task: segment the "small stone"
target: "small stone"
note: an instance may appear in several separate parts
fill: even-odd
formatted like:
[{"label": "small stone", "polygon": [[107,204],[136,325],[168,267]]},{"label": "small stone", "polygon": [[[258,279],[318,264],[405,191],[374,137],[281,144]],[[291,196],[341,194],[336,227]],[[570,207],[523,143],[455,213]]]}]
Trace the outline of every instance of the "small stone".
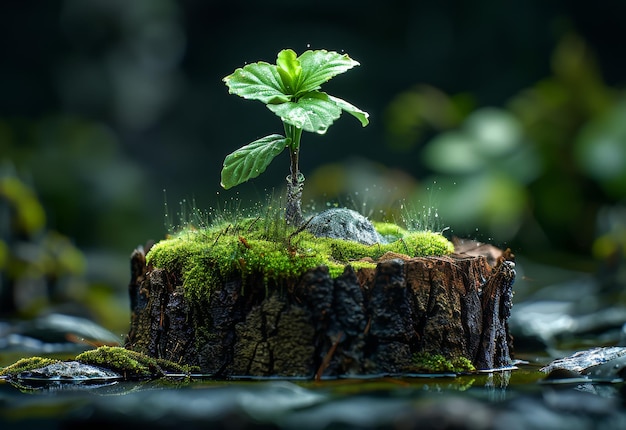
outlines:
[{"label": "small stone", "polygon": [[[568,357],[557,359],[539,370],[548,373],[556,369],[563,369],[583,374],[607,377],[617,377],[626,356],[626,348],[622,347],[598,347],[587,350],[579,351]],[[617,369],[613,366],[616,364],[621,364]]]},{"label": "small stone", "polygon": [[101,380],[122,379],[121,375],[112,371],[74,361],[59,362],[40,368],[22,372],[17,375],[17,379],[42,380],[58,381],[59,380],[74,381]]},{"label": "small stone", "polygon": [[306,229],[317,237],[326,237],[353,241],[367,245],[371,245],[385,242],[381,235],[376,231],[372,223],[364,216],[353,210],[345,208],[332,208],[320,213],[312,218],[307,224]]}]

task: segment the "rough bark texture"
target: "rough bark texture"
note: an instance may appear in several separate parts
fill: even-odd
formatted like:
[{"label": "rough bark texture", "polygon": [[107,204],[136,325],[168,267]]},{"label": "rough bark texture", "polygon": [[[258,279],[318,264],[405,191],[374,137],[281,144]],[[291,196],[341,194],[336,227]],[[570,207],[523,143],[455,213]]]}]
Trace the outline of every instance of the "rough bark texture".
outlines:
[{"label": "rough bark texture", "polygon": [[205,303],[191,302],[184,294],[180,274],[145,266],[145,255],[136,250],[131,259],[131,282],[129,288],[131,299],[132,319],[126,347],[152,356],[201,367],[201,371],[219,376],[245,375],[258,376],[325,376],[402,373],[410,370],[413,354],[420,352],[438,353],[450,358],[462,356],[470,359],[478,370],[510,365],[510,339],[507,324],[512,304],[512,286],[515,276],[514,265],[505,253],[492,268],[484,256],[412,258],[391,255],[379,262],[376,269],[362,269],[355,273],[349,265],[341,277],[331,279],[325,266],[306,272],[299,280],[270,288],[250,280],[233,279],[216,286]]}]

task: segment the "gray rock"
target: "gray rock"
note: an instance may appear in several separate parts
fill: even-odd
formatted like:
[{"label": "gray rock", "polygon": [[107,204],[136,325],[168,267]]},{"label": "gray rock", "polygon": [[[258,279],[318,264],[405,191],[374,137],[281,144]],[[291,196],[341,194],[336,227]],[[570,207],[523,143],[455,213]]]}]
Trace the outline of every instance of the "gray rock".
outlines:
[{"label": "gray rock", "polygon": [[548,373],[557,369],[563,369],[572,371],[578,373],[597,377],[614,378],[618,377],[624,367],[624,360],[626,356],[626,348],[622,347],[597,347],[587,350],[579,351],[568,357],[562,358],[555,360],[539,370]]},{"label": "gray rock", "polygon": [[353,210],[342,208],[332,208],[320,213],[312,218],[308,223],[306,229],[317,237],[325,237],[349,240],[368,245],[385,242],[381,235],[377,232],[371,222],[364,216]]},{"label": "gray rock", "polygon": [[118,380],[123,379],[121,375],[113,371],[85,364],[75,361],[62,362],[54,363],[44,367],[28,371],[21,372],[17,375],[17,379],[22,380],[71,381],[87,381]]}]

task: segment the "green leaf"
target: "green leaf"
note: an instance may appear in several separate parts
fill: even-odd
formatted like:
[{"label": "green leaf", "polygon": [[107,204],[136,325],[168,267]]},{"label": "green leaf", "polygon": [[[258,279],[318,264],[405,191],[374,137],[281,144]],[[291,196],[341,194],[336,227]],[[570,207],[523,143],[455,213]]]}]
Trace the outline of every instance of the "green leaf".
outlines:
[{"label": "green leaf", "polygon": [[349,103],[342,99],[329,95],[329,99],[336,104],[336,105],[356,118],[360,121],[363,127],[367,126],[369,123],[369,114],[366,112],[361,110],[355,106]]},{"label": "green leaf", "polygon": [[320,92],[312,92],[303,96],[296,102],[289,102],[280,104],[268,105],[267,107],[277,115],[285,122],[306,131],[324,134],[333,123],[341,114],[341,108],[334,102],[330,98],[326,93]]},{"label": "green leaf", "polygon": [[360,64],[352,59],[346,54],[340,54],[334,51],[318,50],[314,51],[310,50],[305,52],[298,57],[302,71],[297,88],[298,91],[297,96],[319,89],[321,84],[329,80],[336,75],[343,73]]},{"label": "green leaf", "polygon": [[229,93],[238,95],[246,99],[251,99],[258,100],[266,104],[271,103],[284,103],[291,99],[283,85],[277,66],[264,62],[256,62],[237,69],[230,75],[226,76],[223,80],[229,88]]},{"label": "green leaf", "polygon": [[281,153],[291,140],[277,134],[273,134],[257,140],[235,151],[227,156],[224,161],[221,176],[221,184],[223,188],[228,189],[247,181],[260,175],[277,155]]},{"label": "green leaf", "polygon": [[282,80],[284,86],[288,93],[293,94],[296,92],[298,81],[302,71],[302,68],[295,52],[290,49],[286,49],[279,52],[277,59],[278,72]]}]

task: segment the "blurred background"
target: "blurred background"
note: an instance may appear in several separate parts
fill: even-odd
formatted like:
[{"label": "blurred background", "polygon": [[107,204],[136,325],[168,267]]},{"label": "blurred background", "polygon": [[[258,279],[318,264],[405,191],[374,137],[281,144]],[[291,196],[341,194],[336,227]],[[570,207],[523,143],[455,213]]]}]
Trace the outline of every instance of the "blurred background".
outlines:
[{"label": "blurred background", "polygon": [[281,121],[261,104],[230,95],[221,79],[246,63],[262,60],[273,63],[279,49],[327,49],[347,53],[362,65],[328,83],[325,90],[371,113],[371,124],[365,128],[348,115],[322,136],[304,134],[300,167],[306,178],[304,201],[311,212],[331,202],[354,208],[371,218],[406,219],[456,235],[509,248],[533,262],[591,273],[623,259],[626,240],[626,58],[624,54],[626,1],[409,1],[405,0],[216,2],[196,0],[54,0],[35,2],[5,1],[0,16],[1,58],[0,71],[0,316],[33,316],[50,309],[87,316],[120,334],[127,331],[129,256],[134,247],[167,234],[165,201],[172,217],[194,205],[202,210],[232,206],[252,206],[281,191],[288,171],[288,154],[282,154],[262,176],[227,192],[218,187],[223,157],[244,144],[271,133],[282,133]]}]

